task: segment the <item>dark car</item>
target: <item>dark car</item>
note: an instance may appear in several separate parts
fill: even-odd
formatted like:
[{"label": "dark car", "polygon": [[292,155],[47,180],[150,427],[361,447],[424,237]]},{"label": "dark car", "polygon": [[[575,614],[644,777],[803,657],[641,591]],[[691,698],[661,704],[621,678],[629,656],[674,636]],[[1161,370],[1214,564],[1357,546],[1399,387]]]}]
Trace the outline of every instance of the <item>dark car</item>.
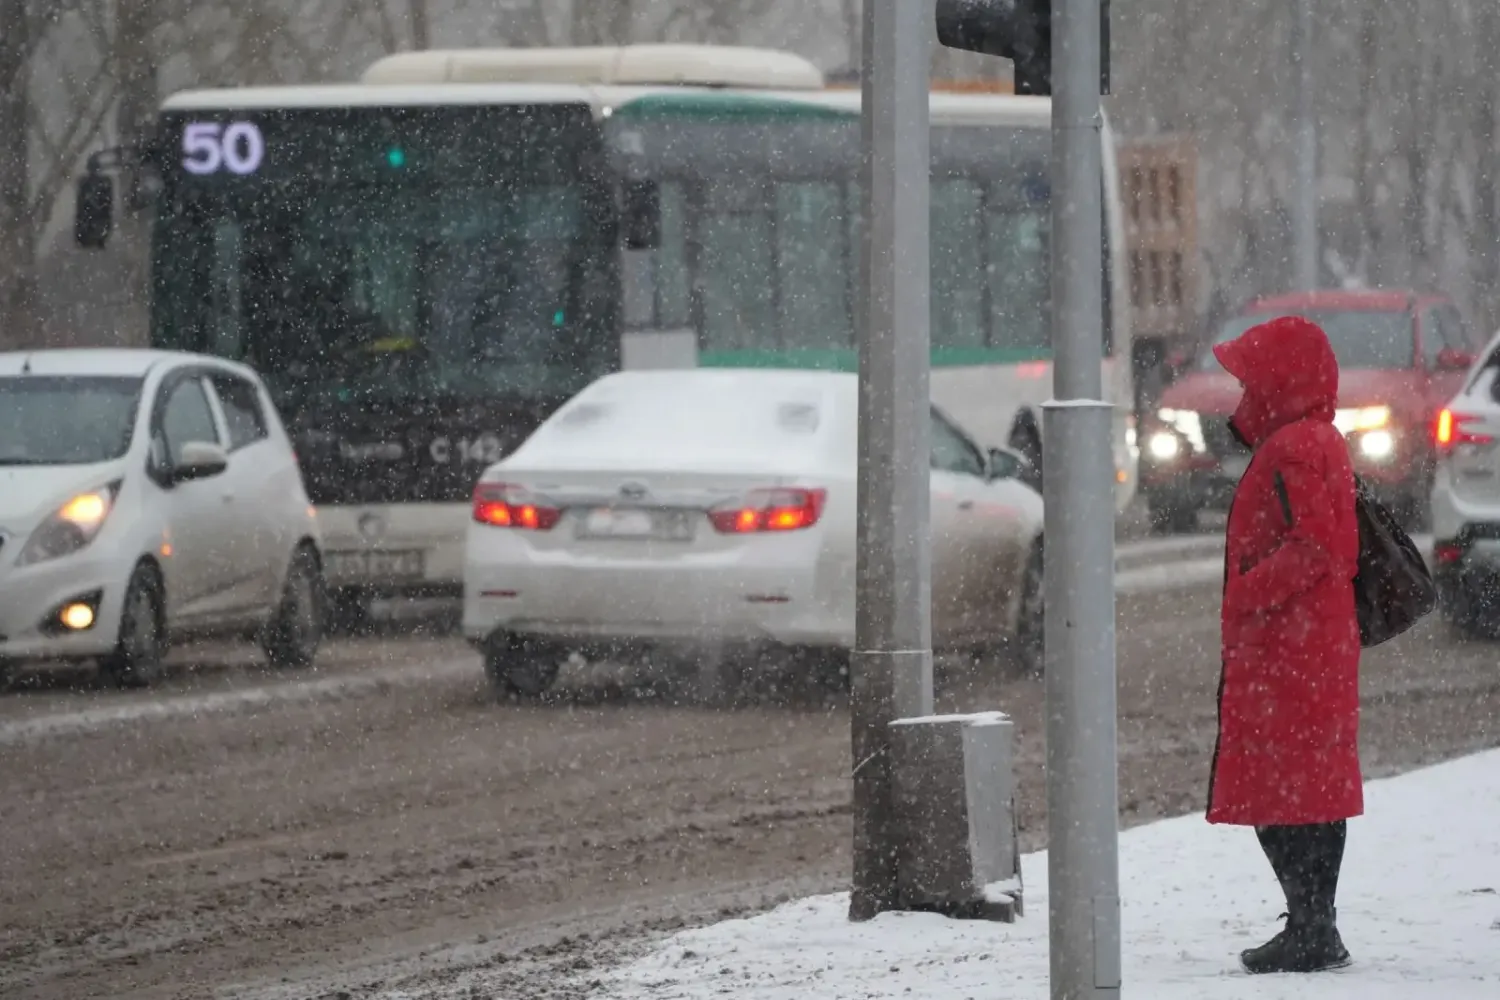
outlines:
[{"label": "dark car", "polygon": [[1193,531],[1202,510],[1225,510],[1250,456],[1233,438],[1226,424],[1240,397],[1239,384],[1217,364],[1211,345],[1234,339],[1254,325],[1281,315],[1302,315],[1325,329],[1341,367],[1336,425],[1348,436],[1356,470],[1386,502],[1415,522],[1424,516],[1436,457],[1431,429],[1436,413],[1457,391],[1480,343],[1448,296],[1410,292],[1361,290],[1310,292],[1269,297],[1251,302],[1224,323],[1190,369],[1165,390],[1141,438],[1140,483],[1156,529],[1166,531]]}]

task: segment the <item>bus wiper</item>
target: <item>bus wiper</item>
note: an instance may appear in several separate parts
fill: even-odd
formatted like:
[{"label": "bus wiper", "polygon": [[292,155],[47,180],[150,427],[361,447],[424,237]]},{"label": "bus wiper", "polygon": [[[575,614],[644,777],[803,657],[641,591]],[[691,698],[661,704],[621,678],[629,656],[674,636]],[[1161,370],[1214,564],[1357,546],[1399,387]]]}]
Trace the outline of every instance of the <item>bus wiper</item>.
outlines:
[{"label": "bus wiper", "polygon": [[56,464],[61,464],[50,460],[44,459],[32,458],[24,456],[0,456],[0,466],[36,466]]}]

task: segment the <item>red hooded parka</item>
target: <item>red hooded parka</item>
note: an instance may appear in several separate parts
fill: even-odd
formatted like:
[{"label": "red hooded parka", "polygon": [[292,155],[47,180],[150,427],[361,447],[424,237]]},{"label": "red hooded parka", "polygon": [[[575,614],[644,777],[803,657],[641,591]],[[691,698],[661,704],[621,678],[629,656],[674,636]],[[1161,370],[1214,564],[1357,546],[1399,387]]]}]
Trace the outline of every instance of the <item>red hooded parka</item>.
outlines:
[{"label": "red hooded parka", "polygon": [[1360,642],[1352,587],[1359,551],[1353,475],[1345,439],[1333,424],[1338,385],[1338,364],[1323,330],[1304,318],[1284,317],[1256,326],[1233,341],[1214,347],[1215,356],[1245,390],[1231,422],[1254,455],[1236,490],[1227,525],[1218,739],[1209,790],[1208,822],[1255,826],[1324,823],[1359,815],[1364,810],[1358,748]]}]

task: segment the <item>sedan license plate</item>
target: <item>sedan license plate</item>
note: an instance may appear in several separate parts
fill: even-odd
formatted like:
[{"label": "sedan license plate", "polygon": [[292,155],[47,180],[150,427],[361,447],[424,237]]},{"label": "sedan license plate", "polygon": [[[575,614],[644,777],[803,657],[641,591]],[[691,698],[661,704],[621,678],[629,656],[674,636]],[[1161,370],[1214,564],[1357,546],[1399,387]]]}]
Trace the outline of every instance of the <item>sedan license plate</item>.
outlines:
[{"label": "sedan license plate", "polygon": [[672,510],[650,510],[635,508],[604,507],[590,510],[578,532],[580,537],[597,538],[690,541],[693,536],[693,521],[687,512]]},{"label": "sedan license plate", "polygon": [[421,579],[425,574],[424,553],[420,550],[387,551],[386,550],[332,552],[326,553],[326,563],[329,576],[335,579],[398,580]]},{"label": "sedan license plate", "polygon": [[1224,474],[1227,478],[1236,481],[1241,479],[1248,467],[1249,458],[1245,456],[1236,456],[1224,459],[1221,466]]}]

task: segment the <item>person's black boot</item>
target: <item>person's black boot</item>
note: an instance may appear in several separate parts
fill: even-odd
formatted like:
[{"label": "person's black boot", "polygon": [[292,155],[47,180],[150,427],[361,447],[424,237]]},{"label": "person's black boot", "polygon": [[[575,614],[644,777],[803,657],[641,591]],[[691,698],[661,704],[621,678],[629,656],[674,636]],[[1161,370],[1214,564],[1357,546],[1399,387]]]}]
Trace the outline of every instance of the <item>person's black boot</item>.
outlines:
[{"label": "person's black boot", "polygon": [[1300,945],[1299,925],[1291,914],[1281,914],[1286,923],[1282,930],[1265,943],[1255,948],[1247,949],[1240,954],[1240,962],[1245,971],[1252,975],[1273,974],[1293,971]]},{"label": "person's black boot", "polygon": [[1326,916],[1311,917],[1305,914],[1285,914],[1286,924],[1283,930],[1263,945],[1242,952],[1240,958],[1243,969],[1252,975],[1323,972],[1343,968],[1351,964],[1351,959],[1337,928],[1335,911],[1329,911]]},{"label": "person's black boot", "polygon": [[1292,971],[1309,972],[1327,971],[1346,967],[1351,964],[1351,957],[1341,938],[1337,926],[1335,909],[1330,908],[1303,926],[1299,968]]}]

